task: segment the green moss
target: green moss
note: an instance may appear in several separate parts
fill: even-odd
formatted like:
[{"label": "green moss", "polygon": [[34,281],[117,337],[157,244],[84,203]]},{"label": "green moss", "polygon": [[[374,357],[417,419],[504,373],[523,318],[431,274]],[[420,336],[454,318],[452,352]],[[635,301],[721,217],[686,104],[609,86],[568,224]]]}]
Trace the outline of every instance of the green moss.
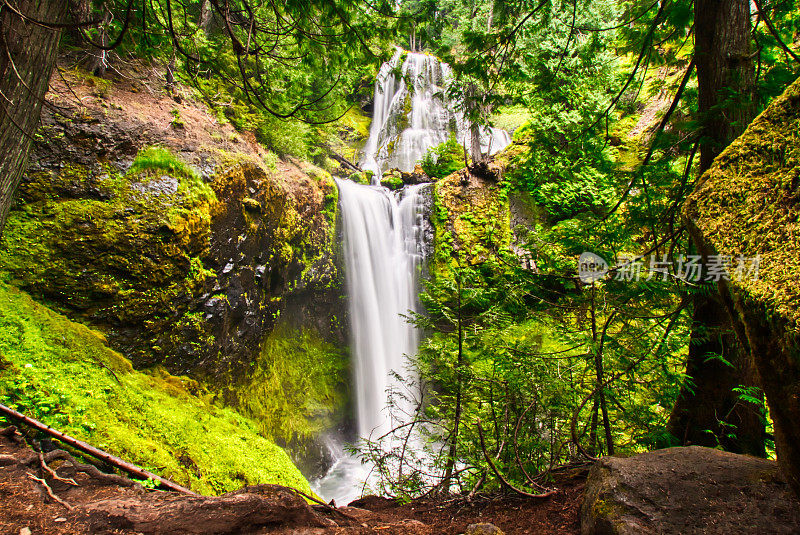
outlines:
[{"label": "green moss", "polygon": [[519,105],[514,106],[502,106],[495,111],[491,118],[492,123],[497,127],[510,131],[516,130],[528,121],[531,117],[530,112],[525,106]]},{"label": "green moss", "polygon": [[338,205],[339,195],[338,188],[333,180],[329,179],[323,183],[323,188],[324,195],[322,212],[328,224],[329,235],[328,237],[331,244],[336,240],[336,232],[338,209]]},{"label": "green moss", "polygon": [[323,430],[332,428],[343,412],[346,401],[345,383],[347,359],[342,349],[324,341],[315,330],[294,331],[284,327],[277,327],[262,345],[260,354],[249,376],[248,384],[235,387],[234,393],[242,410],[258,422],[261,430],[284,443],[298,443],[313,437]]},{"label": "green moss", "polygon": [[0,398],[3,402],[52,426],[202,493],[218,494],[237,489],[246,484],[278,483],[309,492],[309,485],[281,449],[258,433],[255,424],[232,410],[216,407],[190,393],[199,389],[196,383],[158,371],[150,375],[135,371],[124,357],[108,348],[101,334],[74,322],[33,301],[25,293],[0,282],[0,358],[3,364],[0,374]]},{"label": "green moss", "polygon": [[794,277],[800,272],[800,221],[797,198],[800,193],[800,79],[750,124],[744,134],[730,145],[715,161],[714,165],[704,176],[701,184],[688,200],[684,208],[684,216],[696,226],[704,241],[720,254],[734,256],[731,270],[736,267],[736,258],[741,255],[747,258],[760,256],[760,269],[757,278],[745,277],[732,280],[731,285],[746,303],[746,307],[762,307],[769,320],[784,324],[783,329],[789,338],[800,340],[800,287]]},{"label": "green moss", "polygon": [[366,140],[369,136],[370,130],[371,118],[365,115],[360,108],[352,106],[338,122],[339,126],[353,132],[358,140]]},{"label": "green moss", "polygon": [[366,172],[355,172],[348,176],[348,179],[359,184],[368,185],[371,183],[372,174],[371,170]]},{"label": "green moss", "polygon": [[404,184],[402,178],[396,174],[390,174],[382,176],[384,177],[381,180],[381,185],[388,188],[392,190],[398,190],[403,188]]},{"label": "green moss", "polygon": [[480,183],[461,186],[461,174],[455,173],[436,182],[433,195],[434,204],[433,219],[435,230],[434,252],[435,258],[434,273],[442,273],[457,262],[475,264],[484,262],[494,255],[508,247],[511,241],[510,214],[506,184]]},{"label": "green moss", "polygon": [[205,183],[195,170],[175,156],[166,148],[158,146],[150,146],[139,151],[127,173],[128,176],[137,176],[141,178],[155,177],[165,174],[178,179],[179,183],[177,194],[183,198],[185,204],[192,206],[216,201],[216,197],[211,187]]}]

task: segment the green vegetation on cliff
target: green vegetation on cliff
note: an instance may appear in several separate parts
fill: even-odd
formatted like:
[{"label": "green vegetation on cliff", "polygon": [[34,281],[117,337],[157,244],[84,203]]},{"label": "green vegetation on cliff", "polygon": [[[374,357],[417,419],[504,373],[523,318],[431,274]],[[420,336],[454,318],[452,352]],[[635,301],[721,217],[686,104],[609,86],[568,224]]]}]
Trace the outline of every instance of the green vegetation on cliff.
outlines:
[{"label": "green vegetation on cliff", "polygon": [[264,341],[254,367],[248,375],[247,385],[236,387],[233,395],[237,397],[240,410],[257,421],[262,432],[285,444],[301,444],[313,438],[321,432],[333,428],[340,419],[347,404],[345,386],[348,370],[345,352],[324,341],[318,333],[309,327],[301,331],[279,326]]},{"label": "green vegetation on cliff", "polygon": [[254,423],[231,410],[217,407],[207,402],[195,381],[155,371],[149,374],[135,371],[124,357],[109,348],[103,335],[32,301],[26,293],[0,282],[0,401],[56,428],[204,494],[218,494],[234,490],[248,484],[277,483],[309,492],[308,484],[284,451],[258,433]]}]

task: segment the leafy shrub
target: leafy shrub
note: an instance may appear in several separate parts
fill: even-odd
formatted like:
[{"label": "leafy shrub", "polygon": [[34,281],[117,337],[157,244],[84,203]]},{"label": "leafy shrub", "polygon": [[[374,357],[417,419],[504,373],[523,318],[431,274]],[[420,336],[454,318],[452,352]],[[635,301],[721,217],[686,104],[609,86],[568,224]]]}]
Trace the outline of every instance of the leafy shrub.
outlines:
[{"label": "leafy shrub", "polygon": [[430,148],[420,162],[424,171],[429,177],[442,178],[464,167],[464,150],[461,144],[457,140],[455,135],[451,135],[445,142],[435,147]]}]

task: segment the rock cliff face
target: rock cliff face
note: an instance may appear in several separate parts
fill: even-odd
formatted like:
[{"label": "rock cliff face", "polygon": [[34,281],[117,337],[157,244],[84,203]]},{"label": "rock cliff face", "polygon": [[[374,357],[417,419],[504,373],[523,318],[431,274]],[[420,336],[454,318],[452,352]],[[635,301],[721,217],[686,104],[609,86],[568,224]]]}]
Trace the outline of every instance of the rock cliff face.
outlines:
[{"label": "rock cliff face", "polygon": [[759,271],[720,282],[722,294],[741,339],[747,342],[769,405],[775,428],[775,439],[779,462],[795,492],[800,495],[800,356],[800,285],[796,282],[800,271],[800,81],[797,81],[750,125],[744,134],[720,155],[684,208],[684,218],[695,241],[705,255],[731,255],[734,272],[740,255],[748,259],[759,258]]},{"label": "rock cliff face", "polygon": [[[309,388],[323,391],[317,399],[311,394],[313,409],[296,408],[299,420],[318,420],[339,412],[346,369],[343,360],[344,302],[335,261],[337,189],[329,174],[305,163],[280,161],[227,126],[216,123],[202,106],[185,99],[179,104],[142,86],[125,86],[74,73],[68,77],[71,88],[55,80],[43,122],[0,249],[0,272],[4,278],[71,316],[105,331],[111,344],[140,367],[165,366],[172,374],[186,374],[201,379],[230,403],[267,412],[283,409],[242,399],[241,391],[270,396],[297,385],[254,388],[255,370],[271,369],[279,357],[263,348],[278,325],[284,339],[303,335],[293,346],[298,361],[281,363],[301,370]],[[303,362],[309,343],[319,350],[312,357],[323,362]],[[290,428],[281,438],[289,443],[296,438]],[[250,414],[259,420],[276,415]],[[310,433],[312,426],[294,426]]]}]

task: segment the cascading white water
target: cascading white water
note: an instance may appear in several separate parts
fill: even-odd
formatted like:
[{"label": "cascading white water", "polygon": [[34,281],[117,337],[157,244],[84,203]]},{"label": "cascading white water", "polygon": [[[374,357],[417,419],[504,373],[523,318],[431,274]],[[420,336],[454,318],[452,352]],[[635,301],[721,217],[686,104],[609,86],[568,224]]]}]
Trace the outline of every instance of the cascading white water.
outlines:
[{"label": "cascading white water", "polygon": [[[452,80],[450,67],[434,56],[418,53],[409,53],[398,49],[390,62],[382,66],[375,84],[373,120],[371,124],[370,135],[366,143],[361,167],[374,173],[373,183],[379,183],[382,172],[395,167],[403,171],[412,171],[415,165],[425,154],[428,149],[444,142],[454,133],[458,141],[470,147],[470,133],[463,115],[461,103],[447,98],[447,89]],[[481,151],[492,154],[506,147],[511,141],[509,134],[505,130],[494,128],[481,128]]]},{"label": "cascading white water", "polygon": [[[393,381],[393,372],[404,375],[408,372],[405,355],[414,355],[419,342],[418,330],[403,317],[411,311],[417,311],[418,268],[422,260],[421,225],[422,205],[419,186],[406,187],[399,202],[391,192],[379,186],[362,186],[346,180],[338,181],[344,240],[345,273],[349,304],[357,418],[359,437],[375,438],[389,431],[391,424],[387,410],[387,393],[402,386]],[[402,399],[395,398],[395,414],[409,413],[409,407],[404,406]]]},{"label": "cascading white water", "polygon": [[[382,171],[392,168],[410,172],[429,148],[445,141],[454,132],[459,140],[469,147],[469,135],[459,104],[445,97],[450,78],[450,67],[432,56],[398,50],[391,62],[382,66],[375,88],[374,116],[361,167],[375,173],[372,186],[360,185],[348,180],[337,180],[344,239],[345,278],[349,301],[352,359],[357,425],[360,438],[376,440],[413,414],[406,388],[414,379],[406,355],[415,355],[419,342],[419,332],[406,318],[410,311],[418,311],[419,274],[424,255],[423,185],[406,186],[398,195],[379,185]],[[338,442],[332,441],[330,447],[335,463],[324,477],[312,482],[315,491],[325,498],[347,503],[359,495],[371,468],[345,452]],[[494,153],[511,143],[508,133],[499,129],[482,129],[482,151]],[[393,396],[390,403],[390,393],[402,391],[406,396]],[[406,384],[395,379],[395,374],[406,378]]]},{"label": "cascading white water", "polygon": [[[347,180],[337,180],[344,238],[345,276],[349,305],[356,414],[359,437],[374,440],[385,434],[395,425],[412,416],[408,385],[396,380],[396,375],[413,380],[413,373],[406,357],[415,354],[419,343],[419,331],[405,319],[411,311],[418,312],[419,272],[424,258],[423,189],[425,184],[405,187],[399,194],[399,199],[387,189],[380,186],[363,186]],[[326,498],[345,504],[359,496],[363,485],[369,477],[370,467],[363,465],[357,458],[346,454],[338,443],[333,440],[329,446],[335,463],[324,477],[312,482],[315,491]],[[404,392],[406,396],[392,396],[391,412],[389,399],[393,392]]]}]

